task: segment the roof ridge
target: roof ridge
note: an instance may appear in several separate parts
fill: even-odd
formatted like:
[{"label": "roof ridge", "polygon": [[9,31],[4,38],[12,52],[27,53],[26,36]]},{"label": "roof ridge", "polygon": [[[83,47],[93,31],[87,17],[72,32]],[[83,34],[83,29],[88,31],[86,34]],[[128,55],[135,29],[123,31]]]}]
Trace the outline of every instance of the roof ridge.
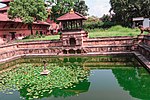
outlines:
[{"label": "roof ridge", "polygon": [[86,20],[86,17],[81,14],[77,12],[71,13],[69,12],[63,15],[56,19],[59,20],[76,20],[77,19]]},{"label": "roof ridge", "polygon": [[84,18],[86,18],[86,17],[78,12],[75,12],[76,14]]}]

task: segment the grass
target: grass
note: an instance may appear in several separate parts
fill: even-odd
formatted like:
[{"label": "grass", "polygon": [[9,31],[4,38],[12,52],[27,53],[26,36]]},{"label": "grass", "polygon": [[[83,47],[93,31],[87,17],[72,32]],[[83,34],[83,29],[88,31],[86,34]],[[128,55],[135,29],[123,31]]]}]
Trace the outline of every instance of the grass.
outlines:
[{"label": "grass", "polygon": [[[103,37],[107,37],[120,36],[136,36],[140,34],[140,30],[137,28],[138,29],[133,29],[120,26],[114,26],[106,30],[102,29],[96,29],[87,31],[89,32],[89,38]],[[144,32],[144,34],[149,34],[146,32]]]},{"label": "grass", "polygon": [[[104,29],[97,29],[87,30],[89,34],[89,38],[106,37],[121,36],[136,36],[140,34],[140,30],[137,28],[138,29],[133,29],[124,27],[117,25],[118,26],[114,26],[106,30]],[[46,36],[42,38],[25,39],[21,40],[15,40],[18,42],[26,42],[35,41],[50,40],[56,40],[60,39],[60,35],[49,35],[51,36]],[[148,34],[148,32],[144,32],[144,34]]]},{"label": "grass", "polygon": [[56,40],[60,39],[60,35],[49,35],[51,36],[46,36],[42,38],[38,38],[30,39],[16,40],[18,42],[25,42],[36,41],[49,40]]}]

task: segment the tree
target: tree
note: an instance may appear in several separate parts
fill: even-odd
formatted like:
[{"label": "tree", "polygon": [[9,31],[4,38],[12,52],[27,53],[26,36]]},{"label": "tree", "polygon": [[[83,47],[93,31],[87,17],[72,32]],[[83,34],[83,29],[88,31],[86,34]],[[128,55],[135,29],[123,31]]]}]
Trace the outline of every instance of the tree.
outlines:
[{"label": "tree", "polygon": [[48,0],[47,3],[48,1],[50,5],[49,5],[51,8],[51,13],[52,11],[51,15],[51,19],[55,21],[56,21],[56,19],[64,14],[69,12],[72,8],[77,12],[78,12],[84,15],[89,15],[87,13],[88,9],[87,5],[86,5],[84,0]]},{"label": "tree", "polygon": [[83,15],[85,16],[89,15],[87,14],[88,10],[88,7],[85,2],[84,0],[79,0],[81,1],[76,2],[74,6],[74,10],[77,12],[78,12]]},{"label": "tree", "polygon": [[20,18],[24,23],[28,24],[28,25],[31,30],[31,35],[33,35],[33,31],[32,28],[33,22],[40,20],[45,20],[47,17],[47,13],[45,5],[45,2],[42,0],[14,0],[14,2],[11,2],[10,5],[10,9],[8,11],[9,18],[13,19]]},{"label": "tree", "polygon": [[115,13],[114,18],[117,23],[125,26],[129,26],[130,23],[131,25],[132,19],[132,18],[137,17],[149,17],[150,15],[150,1],[148,0],[110,0],[111,7],[110,11],[113,11]]},{"label": "tree", "polygon": [[70,11],[71,9],[72,7],[73,9],[74,4],[73,0],[62,0],[64,1],[54,2],[56,3],[52,6],[51,11],[52,11],[51,15],[51,19],[55,21],[56,21],[57,18]]},{"label": "tree", "polygon": [[107,14],[106,15],[104,14],[101,18],[101,19],[103,22],[107,22],[111,21],[111,16]]}]

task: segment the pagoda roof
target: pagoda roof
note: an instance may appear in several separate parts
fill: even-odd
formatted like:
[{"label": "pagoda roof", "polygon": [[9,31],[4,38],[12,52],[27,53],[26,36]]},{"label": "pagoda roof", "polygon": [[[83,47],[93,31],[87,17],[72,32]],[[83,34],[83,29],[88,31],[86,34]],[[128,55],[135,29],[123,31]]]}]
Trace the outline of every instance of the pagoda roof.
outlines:
[{"label": "pagoda roof", "polygon": [[6,3],[4,4],[11,2],[13,0],[0,0],[0,3]]},{"label": "pagoda roof", "polygon": [[[18,18],[14,19],[15,20],[9,19],[7,14],[0,14],[0,21],[7,22],[21,22],[22,24],[22,20]],[[39,21],[37,22],[33,22],[33,24],[37,24],[46,25],[51,25],[48,23],[43,21]]]},{"label": "pagoda roof", "polygon": [[77,12],[71,11],[73,12],[70,12],[64,15],[59,17],[60,18],[57,18],[58,21],[62,21],[73,20],[86,20],[86,17],[82,15]]}]

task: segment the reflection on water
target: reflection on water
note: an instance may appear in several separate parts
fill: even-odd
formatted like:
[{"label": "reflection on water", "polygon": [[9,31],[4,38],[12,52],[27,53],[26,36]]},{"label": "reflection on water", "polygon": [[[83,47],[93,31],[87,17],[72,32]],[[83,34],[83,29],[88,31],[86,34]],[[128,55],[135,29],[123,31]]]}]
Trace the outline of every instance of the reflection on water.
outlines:
[{"label": "reflection on water", "polygon": [[128,69],[113,69],[112,71],[121,87],[124,87],[122,88],[126,91],[129,91],[130,95],[134,96],[133,97],[145,100],[149,100],[150,98],[150,74],[143,68],[132,68]]},{"label": "reflection on water", "polygon": [[[107,57],[58,57],[60,58],[55,57],[49,58],[45,57],[39,58],[25,58],[17,60],[7,63],[0,65],[1,71],[16,65],[19,64],[32,64],[35,66],[41,66],[44,59],[45,60],[50,64],[52,63],[58,66],[73,66],[71,67],[79,66],[86,70],[88,69],[90,72],[88,78],[89,79],[78,83],[74,88],[61,89],[55,88],[50,94],[45,92],[41,99],[46,100],[85,100],[83,99],[90,100],[136,100],[138,99],[149,100],[150,96],[149,94],[150,92],[150,86],[149,88],[150,80],[150,76],[148,72],[142,67],[141,66],[134,57],[124,57],[111,56]],[[12,95],[8,95],[4,93],[0,92],[0,100],[18,100],[23,99],[19,97],[22,97],[27,98],[27,91],[26,91],[28,87],[24,87],[17,92],[16,90]]]}]

